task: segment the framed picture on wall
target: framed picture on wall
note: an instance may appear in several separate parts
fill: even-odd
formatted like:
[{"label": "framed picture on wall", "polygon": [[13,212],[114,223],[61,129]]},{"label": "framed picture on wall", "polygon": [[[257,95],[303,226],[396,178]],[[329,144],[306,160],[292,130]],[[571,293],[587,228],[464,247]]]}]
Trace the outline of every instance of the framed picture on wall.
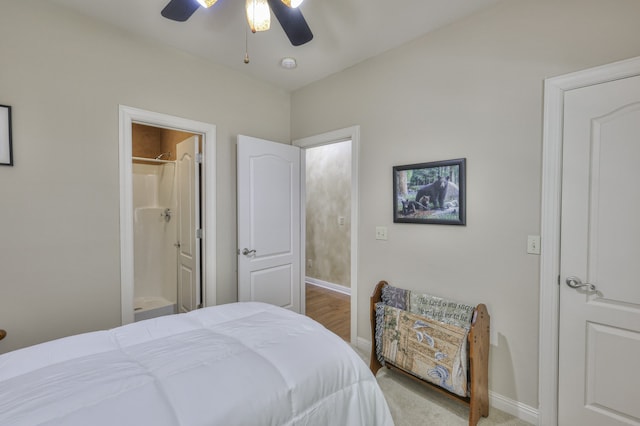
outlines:
[{"label": "framed picture on wall", "polygon": [[465,205],[466,185],[466,158],[398,166],[393,166],[393,222],[398,223],[411,223],[461,225],[466,225]]},{"label": "framed picture on wall", "polygon": [[11,106],[0,105],[0,165],[6,165],[13,166],[12,147],[11,117]]}]

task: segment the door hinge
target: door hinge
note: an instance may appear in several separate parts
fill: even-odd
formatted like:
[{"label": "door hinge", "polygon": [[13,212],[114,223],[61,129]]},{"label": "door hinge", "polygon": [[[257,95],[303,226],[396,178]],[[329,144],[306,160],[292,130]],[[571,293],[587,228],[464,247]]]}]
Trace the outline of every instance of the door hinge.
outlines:
[{"label": "door hinge", "polygon": [[203,235],[203,232],[201,228],[200,228],[196,230],[196,238],[201,239]]},{"label": "door hinge", "polygon": [[203,157],[202,152],[201,154],[200,152],[196,154],[196,162],[198,163],[202,163],[203,159]]}]

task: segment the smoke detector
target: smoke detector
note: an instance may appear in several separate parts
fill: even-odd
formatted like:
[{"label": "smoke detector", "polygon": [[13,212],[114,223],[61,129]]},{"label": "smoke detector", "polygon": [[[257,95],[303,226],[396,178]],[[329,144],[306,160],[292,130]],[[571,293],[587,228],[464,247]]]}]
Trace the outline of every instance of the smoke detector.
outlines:
[{"label": "smoke detector", "polygon": [[297,67],[297,63],[295,59],[295,58],[290,57],[286,57],[281,59],[280,66],[285,69],[293,69]]}]

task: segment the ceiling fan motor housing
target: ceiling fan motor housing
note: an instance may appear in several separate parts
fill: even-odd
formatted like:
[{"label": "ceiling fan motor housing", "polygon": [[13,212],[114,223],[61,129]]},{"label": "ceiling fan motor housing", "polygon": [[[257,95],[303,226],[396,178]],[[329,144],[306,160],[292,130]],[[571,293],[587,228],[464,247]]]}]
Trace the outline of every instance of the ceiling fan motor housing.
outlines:
[{"label": "ceiling fan motor housing", "polygon": [[[301,12],[297,7],[304,0],[267,0],[268,5],[276,17],[292,45],[299,46],[309,42],[313,39],[313,35],[306,21]],[[218,0],[170,0],[161,12],[162,16],[168,19],[176,21],[183,22],[189,19],[201,5],[208,7],[212,6]]]}]

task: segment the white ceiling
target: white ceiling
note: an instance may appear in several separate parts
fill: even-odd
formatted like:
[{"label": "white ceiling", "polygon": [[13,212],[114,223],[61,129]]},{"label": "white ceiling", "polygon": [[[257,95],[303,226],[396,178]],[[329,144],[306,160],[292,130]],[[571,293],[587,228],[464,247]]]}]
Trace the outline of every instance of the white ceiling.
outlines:
[{"label": "white ceiling", "polygon": [[[191,53],[276,85],[286,90],[293,90],[354,65],[364,60],[494,4],[501,0],[305,0],[300,8],[314,35],[314,39],[305,45],[293,47],[273,15],[270,31],[253,34],[248,32],[245,16],[244,0],[220,0],[210,9],[198,9],[189,20],[183,23],[167,20],[159,13],[169,0],[50,0],[52,1],[126,30]],[[292,71],[279,68],[280,59],[287,56],[296,57],[299,66]],[[244,64],[246,37],[248,41],[250,64]]]}]

